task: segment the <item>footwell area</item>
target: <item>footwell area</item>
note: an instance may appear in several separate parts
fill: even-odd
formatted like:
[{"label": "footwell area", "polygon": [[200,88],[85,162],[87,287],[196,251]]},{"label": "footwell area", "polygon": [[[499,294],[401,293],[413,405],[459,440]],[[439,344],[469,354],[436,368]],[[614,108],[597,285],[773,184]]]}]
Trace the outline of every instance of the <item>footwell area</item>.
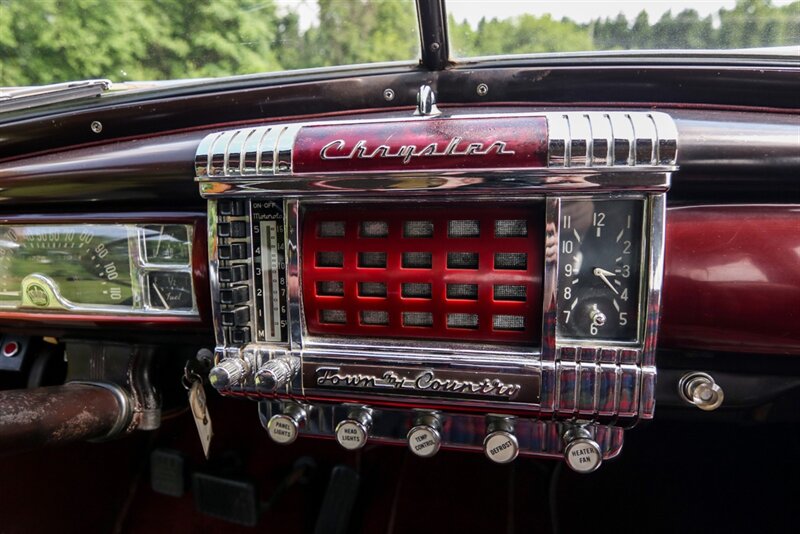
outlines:
[{"label": "footwell area", "polygon": [[[360,453],[349,453],[331,441],[302,439],[287,448],[274,444],[257,423],[256,404],[211,396],[211,414],[215,430],[211,459],[205,461],[189,414],[177,415],[152,435],[141,434],[111,443],[83,445],[4,458],[0,464],[0,531],[5,533],[70,532],[305,533],[334,531],[339,517],[318,517],[322,509],[343,511],[350,506],[346,498],[347,484],[338,486],[341,494],[325,496],[334,468],[344,466],[359,476],[351,513],[341,532],[353,533],[460,532],[546,533],[597,530],[605,532],[778,532],[793,524],[794,501],[800,492],[800,427],[789,425],[750,426],[657,420],[628,432],[622,455],[588,476],[577,475],[556,462],[520,459],[510,465],[496,466],[478,454],[442,451],[432,459],[420,459],[401,447],[369,446]],[[148,460],[154,448],[174,449],[184,456],[187,470],[254,485],[262,507],[257,527],[247,527],[218,519],[198,511],[190,482],[183,497],[166,496],[152,491]]]}]

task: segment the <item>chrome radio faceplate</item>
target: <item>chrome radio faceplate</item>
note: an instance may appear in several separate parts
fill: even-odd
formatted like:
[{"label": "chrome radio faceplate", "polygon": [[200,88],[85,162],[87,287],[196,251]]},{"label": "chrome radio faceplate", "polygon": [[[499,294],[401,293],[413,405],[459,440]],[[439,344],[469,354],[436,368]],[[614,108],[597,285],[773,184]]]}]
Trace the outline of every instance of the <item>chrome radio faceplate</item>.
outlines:
[{"label": "chrome radio faceplate", "polygon": [[277,125],[212,134],[199,146],[196,164],[201,191],[209,200],[209,252],[218,359],[210,379],[223,394],[263,398],[259,414],[275,440],[289,443],[299,434],[336,436],[346,448],[359,448],[368,439],[393,443],[407,441],[415,453],[443,447],[484,449],[488,457],[502,463],[511,455],[566,456],[573,469],[588,471],[620,451],[623,427],[653,415],[656,339],[661,288],[665,194],[677,154],[675,127],[668,115],[647,112],[556,112],[543,114],[462,116]]}]

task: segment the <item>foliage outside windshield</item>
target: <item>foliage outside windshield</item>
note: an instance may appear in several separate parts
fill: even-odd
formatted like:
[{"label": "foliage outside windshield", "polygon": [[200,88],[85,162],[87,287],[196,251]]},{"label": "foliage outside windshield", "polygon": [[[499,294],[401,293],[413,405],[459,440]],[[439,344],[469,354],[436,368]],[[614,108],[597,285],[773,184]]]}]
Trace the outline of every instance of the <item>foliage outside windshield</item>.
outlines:
[{"label": "foliage outside windshield", "polygon": [[[630,50],[689,49],[740,49],[800,45],[800,1],[740,0],[698,0],[694,2],[635,1],[607,2],[564,0],[557,2],[478,2],[471,0],[449,0],[447,4],[449,16],[449,31],[454,55],[461,57],[525,53]],[[508,11],[530,10],[513,16],[503,16],[504,9]],[[674,9],[673,4],[692,5],[698,8]],[[570,15],[558,17],[547,10]]]},{"label": "foliage outside windshield", "polygon": [[[108,78],[115,82],[213,77],[328,66],[419,59],[420,45],[414,0],[0,0],[0,87],[34,85],[92,78]],[[800,1],[771,0],[697,0],[705,13],[711,5],[723,6],[705,16],[696,10],[669,11],[651,19],[653,2],[580,2],[575,0],[520,2],[450,0],[446,1],[453,58],[522,53],[641,49],[722,49],[800,45]],[[602,15],[587,20],[583,11],[597,10],[601,5]],[[572,17],[559,16],[567,6]],[[637,15],[620,14],[621,7]]]}]

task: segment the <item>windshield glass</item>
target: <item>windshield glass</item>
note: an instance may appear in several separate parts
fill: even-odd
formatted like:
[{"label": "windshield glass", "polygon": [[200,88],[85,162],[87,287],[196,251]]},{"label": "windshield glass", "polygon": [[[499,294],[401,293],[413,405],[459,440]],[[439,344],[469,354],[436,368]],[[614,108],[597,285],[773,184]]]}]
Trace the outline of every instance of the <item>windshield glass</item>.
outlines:
[{"label": "windshield glass", "polygon": [[[490,55],[623,50],[700,49],[741,49],[800,45],[800,1],[768,0],[718,0],[670,1],[652,0],[611,2],[579,0],[541,1],[501,1],[447,0],[448,26],[452,55],[460,58]],[[798,57],[797,48],[785,51]]]},{"label": "windshield glass", "polygon": [[93,78],[107,78],[114,82],[214,77],[326,66],[418,59],[420,46],[414,0],[293,0],[0,0],[0,87],[37,85]]}]

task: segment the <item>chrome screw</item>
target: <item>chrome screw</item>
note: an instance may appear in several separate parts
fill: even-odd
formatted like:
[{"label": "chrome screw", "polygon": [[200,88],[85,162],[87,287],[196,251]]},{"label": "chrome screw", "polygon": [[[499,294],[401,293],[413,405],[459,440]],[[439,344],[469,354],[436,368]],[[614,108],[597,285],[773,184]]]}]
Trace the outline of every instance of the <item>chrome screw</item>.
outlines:
[{"label": "chrome screw", "polygon": [[477,86],[476,91],[479,96],[485,96],[487,95],[489,90],[488,85],[484,83],[481,83]]},{"label": "chrome screw", "polygon": [[92,131],[93,132],[97,134],[101,133],[103,129],[103,124],[99,121],[93,121],[90,126],[90,127]]},{"label": "chrome screw", "polygon": [[390,88],[388,88],[383,91],[383,96],[386,101],[392,101],[395,97],[395,92]]}]

